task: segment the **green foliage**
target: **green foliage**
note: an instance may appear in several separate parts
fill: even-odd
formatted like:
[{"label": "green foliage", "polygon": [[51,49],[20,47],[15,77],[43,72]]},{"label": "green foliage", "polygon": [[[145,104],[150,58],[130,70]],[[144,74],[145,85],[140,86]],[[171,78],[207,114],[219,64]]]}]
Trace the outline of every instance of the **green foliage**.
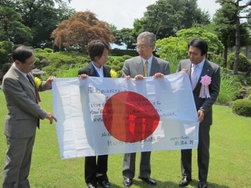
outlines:
[{"label": "green foliage", "polygon": [[235,76],[234,76],[229,73],[227,69],[222,69],[221,72],[221,79],[220,92],[216,102],[220,104],[228,105],[234,100],[235,100],[239,93],[240,89],[242,86],[240,82],[236,82],[236,80]]},{"label": "green foliage", "polygon": [[[172,57],[173,58],[179,59],[179,60],[187,58],[187,52],[188,50],[187,45],[188,43],[191,39],[199,37],[205,40],[208,44],[209,48],[208,52],[209,56],[209,61],[210,59],[211,61],[210,56],[215,60],[216,56],[218,58],[217,54],[218,54],[223,51],[223,46],[221,42],[218,39],[216,35],[210,32],[208,32],[202,28],[194,27],[195,28],[185,29],[179,30],[176,37],[170,37],[159,40],[157,40],[156,45],[157,52],[156,54],[160,56],[160,58],[168,60]],[[218,60],[217,62],[214,63],[218,63]]]},{"label": "green foliage", "polygon": [[[78,67],[78,70],[81,66],[82,67],[88,63],[90,61],[89,58],[83,57],[85,56],[78,55],[71,53],[65,53],[61,52],[49,53],[44,50],[36,50],[35,55],[35,57],[39,59],[39,61],[35,63],[38,64],[42,67],[41,69],[45,71],[46,71],[47,74],[44,76],[52,75],[56,76],[63,75],[64,72],[69,72],[69,70],[75,67]],[[76,76],[78,71],[73,74]],[[68,73],[65,74],[68,75]]]},{"label": "green foliage", "polygon": [[160,56],[160,58],[167,60],[169,60],[170,57],[175,58],[180,60],[186,58],[187,56],[187,42],[185,39],[178,37],[170,37],[159,40],[158,39],[156,43],[156,47],[157,51],[156,54]]},{"label": "green foliage", "polygon": [[234,100],[232,107],[232,112],[238,115],[242,116],[251,117],[251,101],[246,99],[239,99],[235,101]]},{"label": "green foliage", "polygon": [[0,47],[0,65],[6,63],[7,61],[8,53],[5,49],[1,49]]},{"label": "green foliage", "polygon": [[10,66],[11,68],[11,63],[7,63],[3,64],[2,70],[4,74],[5,73],[9,70]]},{"label": "green foliage", "polygon": [[144,14],[143,18],[135,20],[134,25],[134,29],[133,33],[137,36],[140,32],[145,31],[150,31],[156,34],[157,39],[162,39],[166,37],[175,36],[176,32],[181,29],[193,27],[191,26],[195,23],[202,24],[210,24],[210,16],[207,12],[203,12],[197,5],[197,0],[159,0],[154,4],[152,4],[147,7],[147,11]]},{"label": "green foliage", "polygon": [[251,94],[249,94],[247,98],[249,100],[251,100]]},{"label": "green foliage", "polygon": [[49,53],[52,53],[53,51],[53,49],[49,48],[44,48],[44,52],[45,51]]},{"label": "green foliage", "polygon": [[4,41],[0,42],[0,49],[3,49],[7,51],[7,53],[12,53],[12,46],[11,42],[7,41]]},{"label": "green foliage", "polygon": [[[243,12],[242,16],[248,12],[249,11],[245,10],[245,6],[241,7],[242,6],[237,6],[238,4],[232,1],[218,0],[218,2],[222,5],[220,9],[217,10],[214,16],[213,21],[215,24],[215,31],[219,38],[226,48],[229,48],[235,46],[236,36],[236,32],[237,26],[236,28],[237,19],[239,19],[239,16],[241,12]],[[241,46],[245,46],[246,45],[250,42],[248,24],[246,23],[241,23],[239,27],[241,36],[240,41]]]},{"label": "green foliage", "polygon": [[[242,53],[240,53],[239,56],[238,70],[240,71],[244,71],[243,72],[248,70],[248,69],[251,64],[248,60],[246,56]],[[235,53],[233,52],[234,53],[230,53],[228,56],[227,63],[228,61],[227,65],[229,69],[233,70],[234,67],[232,66],[234,65]]]},{"label": "green foliage", "polygon": [[18,40],[22,40],[22,44],[23,43],[32,39],[31,29],[29,27],[22,23],[22,15],[16,11],[16,6],[12,7],[4,6],[0,6],[0,18],[1,16],[0,23],[1,27],[0,28],[0,40],[11,41],[15,43],[18,43]]}]

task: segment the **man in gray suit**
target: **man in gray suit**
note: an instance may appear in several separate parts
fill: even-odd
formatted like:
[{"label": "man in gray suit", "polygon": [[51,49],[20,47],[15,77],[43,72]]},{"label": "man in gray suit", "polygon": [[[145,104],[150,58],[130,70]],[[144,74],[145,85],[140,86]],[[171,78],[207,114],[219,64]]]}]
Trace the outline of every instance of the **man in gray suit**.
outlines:
[{"label": "man in gray suit", "polygon": [[[170,68],[168,62],[153,56],[152,52],[156,49],[155,48],[156,38],[154,34],[149,32],[144,32],[139,34],[137,38],[137,48],[139,56],[130,59],[125,61],[122,71],[123,71],[122,77],[123,76],[126,78],[133,78],[137,80],[141,80],[148,76],[153,76],[156,78],[161,78],[165,75],[170,74]],[[136,153],[129,153],[124,155],[123,171],[122,172],[124,179],[123,184],[128,187],[132,185],[135,174],[135,163]],[[142,152],[141,154],[139,178],[143,181],[147,183],[152,185],[156,185],[156,181],[150,178],[151,171],[150,162],[150,156],[151,152]]]},{"label": "man in gray suit", "polygon": [[51,84],[53,77],[49,77],[47,81],[42,83],[40,87],[36,88],[33,76],[30,72],[34,66],[35,58],[32,50],[25,46],[20,46],[13,51],[12,57],[14,62],[3,78],[2,89],[5,95],[8,111],[7,117],[6,117],[4,133],[6,136],[7,148],[3,173],[3,181],[2,188],[30,188],[28,177],[30,168],[32,152],[35,138],[36,128],[37,126],[39,129],[39,119],[48,118],[51,124],[56,119],[52,114],[45,111],[38,105],[38,90],[45,90],[51,88]]},{"label": "man in gray suit", "polygon": [[[208,50],[208,46],[206,42],[200,38],[196,38],[191,40],[188,44],[188,51],[189,59],[183,60],[179,62],[178,71],[183,71],[187,72],[191,79],[191,82],[195,104],[198,112],[198,121],[200,122],[199,129],[199,140],[197,152],[199,176],[198,188],[207,188],[207,179],[209,163],[209,157],[210,135],[209,136],[210,129],[210,125],[212,125],[212,106],[216,100],[220,90],[220,67],[216,64],[207,60],[206,55]],[[192,179],[191,169],[192,149],[181,150],[181,163],[182,175],[183,177],[178,186],[187,186]],[[206,82],[205,78],[211,77],[211,83]],[[207,90],[208,88],[208,92],[204,92]],[[204,77],[207,75],[209,77]]]}]

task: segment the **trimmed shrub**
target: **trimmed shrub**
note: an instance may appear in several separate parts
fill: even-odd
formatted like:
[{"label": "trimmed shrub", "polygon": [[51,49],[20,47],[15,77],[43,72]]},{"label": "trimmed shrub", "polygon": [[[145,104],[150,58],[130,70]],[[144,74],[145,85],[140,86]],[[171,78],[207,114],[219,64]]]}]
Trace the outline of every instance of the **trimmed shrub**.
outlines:
[{"label": "trimmed shrub", "polygon": [[243,99],[239,99],[235,101],[234,101],[232,105],[232,112],[238,115],[242,116],[251,117],[251,100]]},{"label": "trimmed shrub", "polygon": [[[250,65],[248,60],[246,56],[242,53],[240,53],[239,56],[238,72],[239,71],[246,72],[248,69]],[[234,61],[235,55],[235,53],[231,53],[228,55],[227,64],[229,65],[227,65],[229,69],[233,70]]]},{"label": "trimmed shrub", "polygon": [[53,53],[53,49],[49,48],[44,48],[44,52],[45,51],[49,53]]}]

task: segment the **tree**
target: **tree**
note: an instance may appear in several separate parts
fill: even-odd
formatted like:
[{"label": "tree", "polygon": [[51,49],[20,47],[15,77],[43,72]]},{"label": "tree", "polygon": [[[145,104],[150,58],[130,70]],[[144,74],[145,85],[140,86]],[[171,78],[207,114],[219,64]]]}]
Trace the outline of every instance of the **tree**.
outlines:
[{"label": "tree", "polygon": [[[33,41],[29,41],[32,46],[37,47],[42,47],[39,45],[43,42],[46,42],[51,41],[50,37],[51,33],[56,27],[59,23],[65,19],[68,19],[75,11],[72,9],[67,7],[67,4],[62,0],[35,0],[37,1],[31,0],[11,0],[15,3],[13,9],[18,12],[22,15],[22,22],[23,24],[31,29],[33,37]],[[25,42],[20,39],[17,43],[21,43]],[[54,7],[57,6],[57,8]]]},{"label": "tree", "polygon": [[117,33],[115,37],[116,39],[114,43],[118,45],[125,45],[127,49],[135,49],[136,45],[136,36],[135,38],[132,34],[132,30],[134,29],[126,28],[122,28],[122,29],[117,31]]},{"label": "tree", "polygon": [[18,39],[16,38],[21,38],[24,40],[31,40],[32,38],[31,31],[29,27],[27,27],[23,24],[22,23],[22,18],[20,14],[13,10],[13,8],[9,7],[6,3],[2,3],[2,5],[0,8],[0,40],[4,41],[5,40],[10,42],[14,42]]},{"label": "tree", "polygon": [[[236,25],[235,25],[237,17],[236,16],[238,9],[234,3],[229,3],[225,2],[219,10],[217,10],[214,16],[213,20],[215,24],[215,31],[224,46],[224,51],[223,56],[224,54],[224,60],[223,67],[227,67],[227,61],[228,49],[234,46],[235,46],[236,42]],[[245,22],[241,24],[239,30],[241,38],[240,39],[240,46],[244,46],[246,45],[250,42],[249,37],[248,25]],[[230,2],[232,1],[227,1]]]},{"label": "tree", "polygon": [[160,39],[171,36],[175,36],[176,32],[181,29],[190,28],[194,23],[203,24],[210,24],[210,16],[207,12],[203,12],[197,5],[197,0],[158,0],[155,4],[149,5],[146,12],[144,13],[144,17],[138,20],[135,20],[134,25],[135,33],[136,35],[143,31],[149,31],[155,33],[158,39]]},{"label": "tree", "polygon": [[208,53],[209,59],[213,59],[219,54],[223,51],[223,46],[219,39],[218,39],[217,35],[202,28],[198,27],[194,27],[192,28],[179,30],[176,37],[171,37],[173,36],[166,38],[157,40],[156,45],[157,53],[162,59],[169,60],[169,61],[174,59],[175,60],[175,64],[171,66],[175,68],[176,70],[179,61],[188,57],[187,54],[188,49],[187,47],[188,41],[189,41],[193,38],[199,37],[205,40],[208,44]]},{"label": "tree", "polygon": [[[222,13],[226,15],[223,16],[229,15],[230,12],[230,18],[229,20],[222,20],[222,23],[232,25],[234,25],[235,37],[235,53],[234,70],[234,74],[237,75],[238,73],[238,68],[239,58],[241,43],[241,28],[242,26],[241,19],[250,17],[248,13],[250,11],[251,1],[251,0],[247,1],[244,5],[240,5],[240,2],[243,0],[216,0],[217,3],[221,3],[219,4],[223,7],[222,9]],[[229,43],[227,36],[223,36],[224,40]],[[231,9],[231,11],[229,12],[230,11],[227,9]]]},{"label": "tree", "polygon": [[64,47],[69,47],[71,46],[80,47],[84,53],[86,52],[86,48],[89,41],[96,39],[100,39],[105,41],[109,43],[114,41],[114,37],[109,27],[108,23],[104,22],[105,21],[100,21],[96,18],[95,14],[89,11],[84,11],[86,12],[78,12],[72,15],[69,19],[64,21],[60,23],[57,27],[52,33],[51,37],[55,39],[54,40],[55,44],[61,48]]}]

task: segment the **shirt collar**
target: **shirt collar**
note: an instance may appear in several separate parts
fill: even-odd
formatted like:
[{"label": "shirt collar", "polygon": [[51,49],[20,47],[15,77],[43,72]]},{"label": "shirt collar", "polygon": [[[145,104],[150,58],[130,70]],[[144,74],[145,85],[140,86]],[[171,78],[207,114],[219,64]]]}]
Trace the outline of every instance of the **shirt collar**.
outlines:
[{"label": "shirt collar", "polygon": [[[198,68],[202,69],[204,65],[205,61],[205,57],[198,65],[197,63]],[[196,65],[192,63],[192,67],[194,67]]]},{"label": "shirt collar", "polygon": [[145,60],[147,59],[141,58],[143,62],[144,65],[147,60],[148,62],[149,66],[152,62],[153,56],[153,54],[149,59]]},{"label": "shirt collar", "polygon": [[25,73],[19,70],[17,66],[16,66],[14,62],[13,65],[14,69],[15,69],[19,72],[26,78],[27,78],[27,73]]}]

